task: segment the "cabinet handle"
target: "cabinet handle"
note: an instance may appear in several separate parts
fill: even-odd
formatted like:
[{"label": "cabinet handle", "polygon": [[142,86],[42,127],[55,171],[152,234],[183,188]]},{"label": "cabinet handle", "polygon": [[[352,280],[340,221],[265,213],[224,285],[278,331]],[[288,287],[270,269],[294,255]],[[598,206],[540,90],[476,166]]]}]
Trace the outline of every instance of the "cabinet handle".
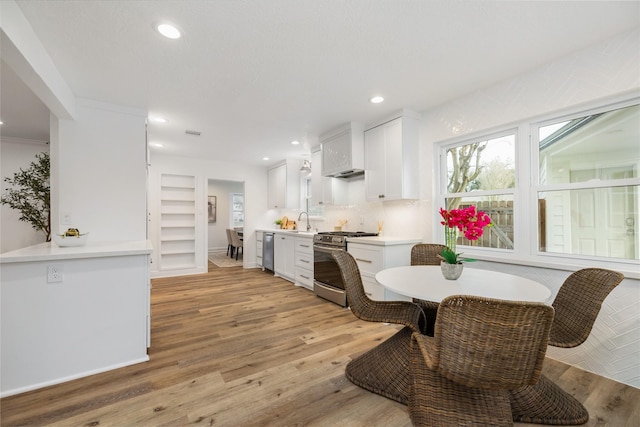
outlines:
[{"label": "cabinet handle", "polygon": [[301,277],[308,280],[311,279],[309,277],[301,274],[300,277]]},{"label": "cabinet handle", "polygon": [[320,205],[324,203],[321,201],[318,202],[319,206]]},{"label": "cabinet handle", "polygon": [[300,261],[306,263],[310,263],[310,261],[308,260],[300,259]]},{"label": "cabinet handle", "polygon": [[386,197],[383,195],[385,194],[381,194],[377,197],[382,198]]},{"label": "cabinet handle", "polygon": [[301,247],[308,248],[311,246],[307,245],[300,244],[299,246]]},{"label": "cabinet handle", "polygon": [[373,263],[371,262],[373,261],[364,259],[356,258],[355,257],[356,261],[358,261],[368,263]]}]

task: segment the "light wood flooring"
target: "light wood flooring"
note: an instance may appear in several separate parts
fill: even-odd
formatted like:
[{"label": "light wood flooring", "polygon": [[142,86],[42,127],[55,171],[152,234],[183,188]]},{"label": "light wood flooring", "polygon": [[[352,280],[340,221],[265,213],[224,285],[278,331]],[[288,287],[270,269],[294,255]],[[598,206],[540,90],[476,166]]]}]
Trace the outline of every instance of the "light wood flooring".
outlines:
[{"label": "light wood flooring", "polygon": [[[394,333],[398,326],[360,321],[349,311],[314,296],[311,292],[257,269],[219,268],[210,263],[208,274],[152,280],[152,343],[149,351],[150,361],[18,395],[0,399],[1,426],[219,426],[411,426],[406,406],[354,386],[344,376],[345,365],[355,356],[371,348]],[[590,414],[589,426],[640,426],[640,390],[546,359],[544,372],[549,377],[584,403]]]}]

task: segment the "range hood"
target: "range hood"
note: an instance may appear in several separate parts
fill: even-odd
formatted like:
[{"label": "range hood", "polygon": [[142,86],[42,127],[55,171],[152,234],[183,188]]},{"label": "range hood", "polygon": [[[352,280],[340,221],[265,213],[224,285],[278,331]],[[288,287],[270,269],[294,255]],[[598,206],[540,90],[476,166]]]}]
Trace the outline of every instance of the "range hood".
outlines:
[{"label": "range hood", "polygon": [[328,175],[335,178],[351,178],[360,176],[364,175],[364,170],[359,169],[357,170],[352,169],[344,171],[335,173],[336,174]]},{"label": "range hood", "polygon": [[364,174],[364,127],[361,123],[350,122],[320,136],[322,155],[322,176],[340,178],[349,178],[359,176]]}]

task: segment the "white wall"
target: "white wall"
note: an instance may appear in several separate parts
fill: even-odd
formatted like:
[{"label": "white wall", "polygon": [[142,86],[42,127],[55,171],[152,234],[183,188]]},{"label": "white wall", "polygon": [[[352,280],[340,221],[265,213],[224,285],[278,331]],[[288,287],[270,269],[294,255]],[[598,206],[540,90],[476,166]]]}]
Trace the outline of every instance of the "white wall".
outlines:
[{"label": "white wall", "polygon": [[[78,100],[76,120],[58,120],[52,127],[51,150],[52,196],[52,232],[63,231],[70,227],[78,228],[82,232],[89,232],[89,241],[146,240],[147,211],[146,206],[146,138],[145,134],[146,112],[85,100]],[[71,217],[71,224],[62,224],[65,213]]]},{"label": "white wall", "polygon": [[208,223],[207,227],[208,245],[208,253],[218,250],[226,250],[228,244],[226,233],[226,229],[232,227],[231,210],[231,193],[244,193],[244,184],[240,182],[213,180],[208,180],[208,196],[217,196],[217,205],[216,222]]},{"label": "white wall", "polygon": [[[5,177],[11,177],[21,169],[26,169],[35,159],[35,155],[42,152],[49,152],[49,145],[43,141],[36,141],[5,137],[0,139],[0,169],[2,177],[2,195],[10,185],[4,182]],[[19,220],[20,212],[2,204],[0,212],[0,232],[2,237],[0,241],[0,253],[30,246],[39,243],[45,242],[46,238],[45,234],[32,228],[31,224]]]}]

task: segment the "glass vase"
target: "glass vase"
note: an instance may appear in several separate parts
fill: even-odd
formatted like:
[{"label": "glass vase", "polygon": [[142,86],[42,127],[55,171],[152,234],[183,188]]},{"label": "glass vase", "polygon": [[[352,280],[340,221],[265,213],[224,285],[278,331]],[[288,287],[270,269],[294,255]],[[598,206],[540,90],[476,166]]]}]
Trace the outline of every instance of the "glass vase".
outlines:
[{"label": "glass vase", "polygon": [[452,252],[456,253],[457,240],[458,236],[458,229],[455,227],[446,227],[446,225],[444,230],[445,238],[445,246],[447,246]]}]

